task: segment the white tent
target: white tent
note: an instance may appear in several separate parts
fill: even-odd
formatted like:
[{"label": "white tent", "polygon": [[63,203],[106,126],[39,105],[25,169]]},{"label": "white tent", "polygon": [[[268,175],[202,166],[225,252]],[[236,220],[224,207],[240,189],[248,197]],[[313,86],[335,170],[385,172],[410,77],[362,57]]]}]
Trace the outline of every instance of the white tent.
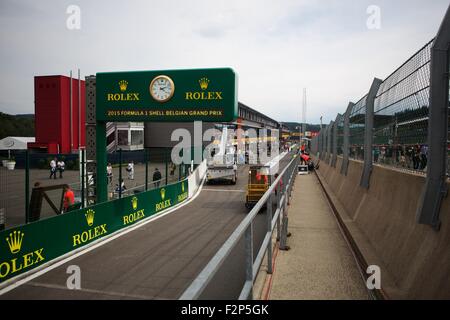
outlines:
[{"label": "white tent", "polygon": [[23,150],[27,149],[27,143],[30,142],[35,142],[35,138],[33,137],[7,137],[5,138],[0,140],[0,150]]}]

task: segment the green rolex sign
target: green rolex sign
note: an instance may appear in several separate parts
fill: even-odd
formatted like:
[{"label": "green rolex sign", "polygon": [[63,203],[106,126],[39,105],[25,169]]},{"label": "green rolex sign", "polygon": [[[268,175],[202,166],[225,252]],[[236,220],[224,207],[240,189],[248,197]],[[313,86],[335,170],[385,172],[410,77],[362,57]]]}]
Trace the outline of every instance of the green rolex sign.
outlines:
[{"label": "green rolex sign", "polygon": [[234,71],[230,68],[174,70],[152,71],[118,72],[96,73],[96,113],[97,121],[166,121],[170,122],[187,121],[198,121],[213,122],[232,121],[237,118],[238,103],[237,98],[237,77]]}]

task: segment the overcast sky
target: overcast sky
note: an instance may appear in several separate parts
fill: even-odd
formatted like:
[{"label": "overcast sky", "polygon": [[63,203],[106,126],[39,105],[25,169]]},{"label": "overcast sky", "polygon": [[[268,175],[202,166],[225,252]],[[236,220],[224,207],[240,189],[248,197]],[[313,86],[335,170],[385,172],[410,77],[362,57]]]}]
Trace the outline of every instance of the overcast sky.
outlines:
[{"label": "overcast sky", "polygon": [[[232,67],[239,76],[239,100],[279,121],[299,121],[301,117],[302,91],[307,87],[307,122],[318,123],[321,115],[326,124],[340,112],[344,112],[349,101],[355,102],[367,92],[374,77],[383,79],[426,43],[435,36],[449,3],[449,0],[375,0],[281,0],[263,1],[259,0],[193,1],[152,0],[142,1],[32,1],[0,0],[0,111],[13,114],[34,112],[34,96],[33,79],[34,75],[69,74],[69,70],[81,69],[82,77],[102,71],[152,70],[181,68]],[[67,26],[67,7],[76,4],[81,10],[81,29],[71,30]],[[381,9],[381,29],[369,29],[366,24],[370,16],[366,10],[372,4]]]}]

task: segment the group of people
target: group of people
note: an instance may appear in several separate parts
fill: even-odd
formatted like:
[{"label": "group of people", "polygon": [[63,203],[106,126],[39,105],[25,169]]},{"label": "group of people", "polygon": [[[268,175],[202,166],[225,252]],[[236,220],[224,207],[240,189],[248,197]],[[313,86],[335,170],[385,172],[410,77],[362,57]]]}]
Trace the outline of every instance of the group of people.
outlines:
[{"label": "group of people", "polygon": [[51,178],[57,179],[57,173],[59,170],[59,178],[62,179],[63,177],[63,173],[65,170],[65,164],[63,160],[57,160],[56,156],[54,159],[50,161],[50,175],[49,179],[53,179]]},{"label": "group of people", "polygon": [[379,146],[374,147],[373,152],[373,158],[375,163],[396,164],[404,168],[412,169],[417,170],[425,170],[427,165],[428,147],[427,145],[421,145],[417,144],[417,145],[384,146],[379,147]]},{"label": "group of people", "polygon": [[[50,161],[50,179],[56,179],[57,172],[59,172],[59,177],[63,179],[63,173],[65,169],[65,164],[63,160],[58,160],[56,157]],[[67,212],[70,206],[74,204],[75,200],[74,193],[70,187],[68,185],[64,186],[63,211]],[[153,174],[152,180],[156,188],[159,187],[162,179],[162,175],[158,168],[155,168]],[[134,180],[134,162],[130,161],[126,168],[128,175],[128,180]],[[113,180],[113,168],[111,163],[108,163],[106,168],[107,174],[107,183],[111,184]],[[121,179],[120,184],[116,184],[115,188],[115,192],[124,192],[128,189],[125,185],[124,179]],[[170,163],[170,175],[174,175],[176,168],[176,164]],[[40,183],[38,181],[34,186],[35,188],[40,187]]]},{"label": "group of people", "polygon": [[[160,183],[162,179],[162,175],[158,168],[155,168],[153,175],[153,179],[152,179],[155,186],[155,187],[159,187]],[[126,170],[128,174],[128,180],[134,180],[134,163],[135,162],[131,161],[127,164]],[[113,180],[113,168],[111,163],[108,163],[106,170],[107,172],[107,184],[111,184]],[[120,186],[118,182],[115,186],[115,192],[124,192],[128,189],[127,188],[123,179],[121,179],[120,184]],[[174,164],[170,166],[170,174],[173,175],[175,171],[176,166]]]},{"label": "group of people", "polygon": [[[134,163],[135,162],[131,161],[127,164],[126,170],[128,174],[128,179],[130,180],[134,180]],[[113,170],[111,162],[110,164],[109,162],[106,169],[107,171],[107,180],[108,184],[111,184],[113,179]]]}]

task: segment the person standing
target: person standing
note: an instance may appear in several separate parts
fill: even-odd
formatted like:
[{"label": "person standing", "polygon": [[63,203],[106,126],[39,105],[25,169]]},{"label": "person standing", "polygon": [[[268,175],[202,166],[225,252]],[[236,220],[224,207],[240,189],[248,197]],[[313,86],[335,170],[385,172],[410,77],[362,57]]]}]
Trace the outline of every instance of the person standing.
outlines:
[{"label": "person standing", "polygon": [[176,166],[173,162],[171,162],[170,167],[170,175],[173,176],[175,174]]},{"label": "person standing", "polygon": [[65,164],[63,160],[61,160],[57,162],[57,168],[59,172],[59,178],[63,178],[62,174],[65,170]]},{"label": "person standing", "polygon": [[126,170],[128,173],[128,179],[133,180],[134,180],[134,162],[132,161],[130,161],[127,166]]},{"label": "person standing", "polygon": [[64,200],[63,204],[64,212],[67,212],[69,207],[74,204],[74,200],[75,200],[74,194],[70,187],[67,185],[65,186],[64,187]]},{"label": "person standing", "polygon": [[108,163],[107,168],[107,176],[108,184],[111,184],[113,179],[113,171],[111,163]]},{"label": "person standing", "polygon": [[157,169],[159,168],[155,168],[155,170],[153,174],[153,181],[155,185],[156,188],[158,188],[160,184],[160,181],[162,178],[161,172]]},{"label": "person standing", "polygon": [[51,179],[53,176],[55,180],[56,178],[57,163],[57,159],[55,157],[52,161],[51,159],[50,166],[50,175],[49,179]]}]

